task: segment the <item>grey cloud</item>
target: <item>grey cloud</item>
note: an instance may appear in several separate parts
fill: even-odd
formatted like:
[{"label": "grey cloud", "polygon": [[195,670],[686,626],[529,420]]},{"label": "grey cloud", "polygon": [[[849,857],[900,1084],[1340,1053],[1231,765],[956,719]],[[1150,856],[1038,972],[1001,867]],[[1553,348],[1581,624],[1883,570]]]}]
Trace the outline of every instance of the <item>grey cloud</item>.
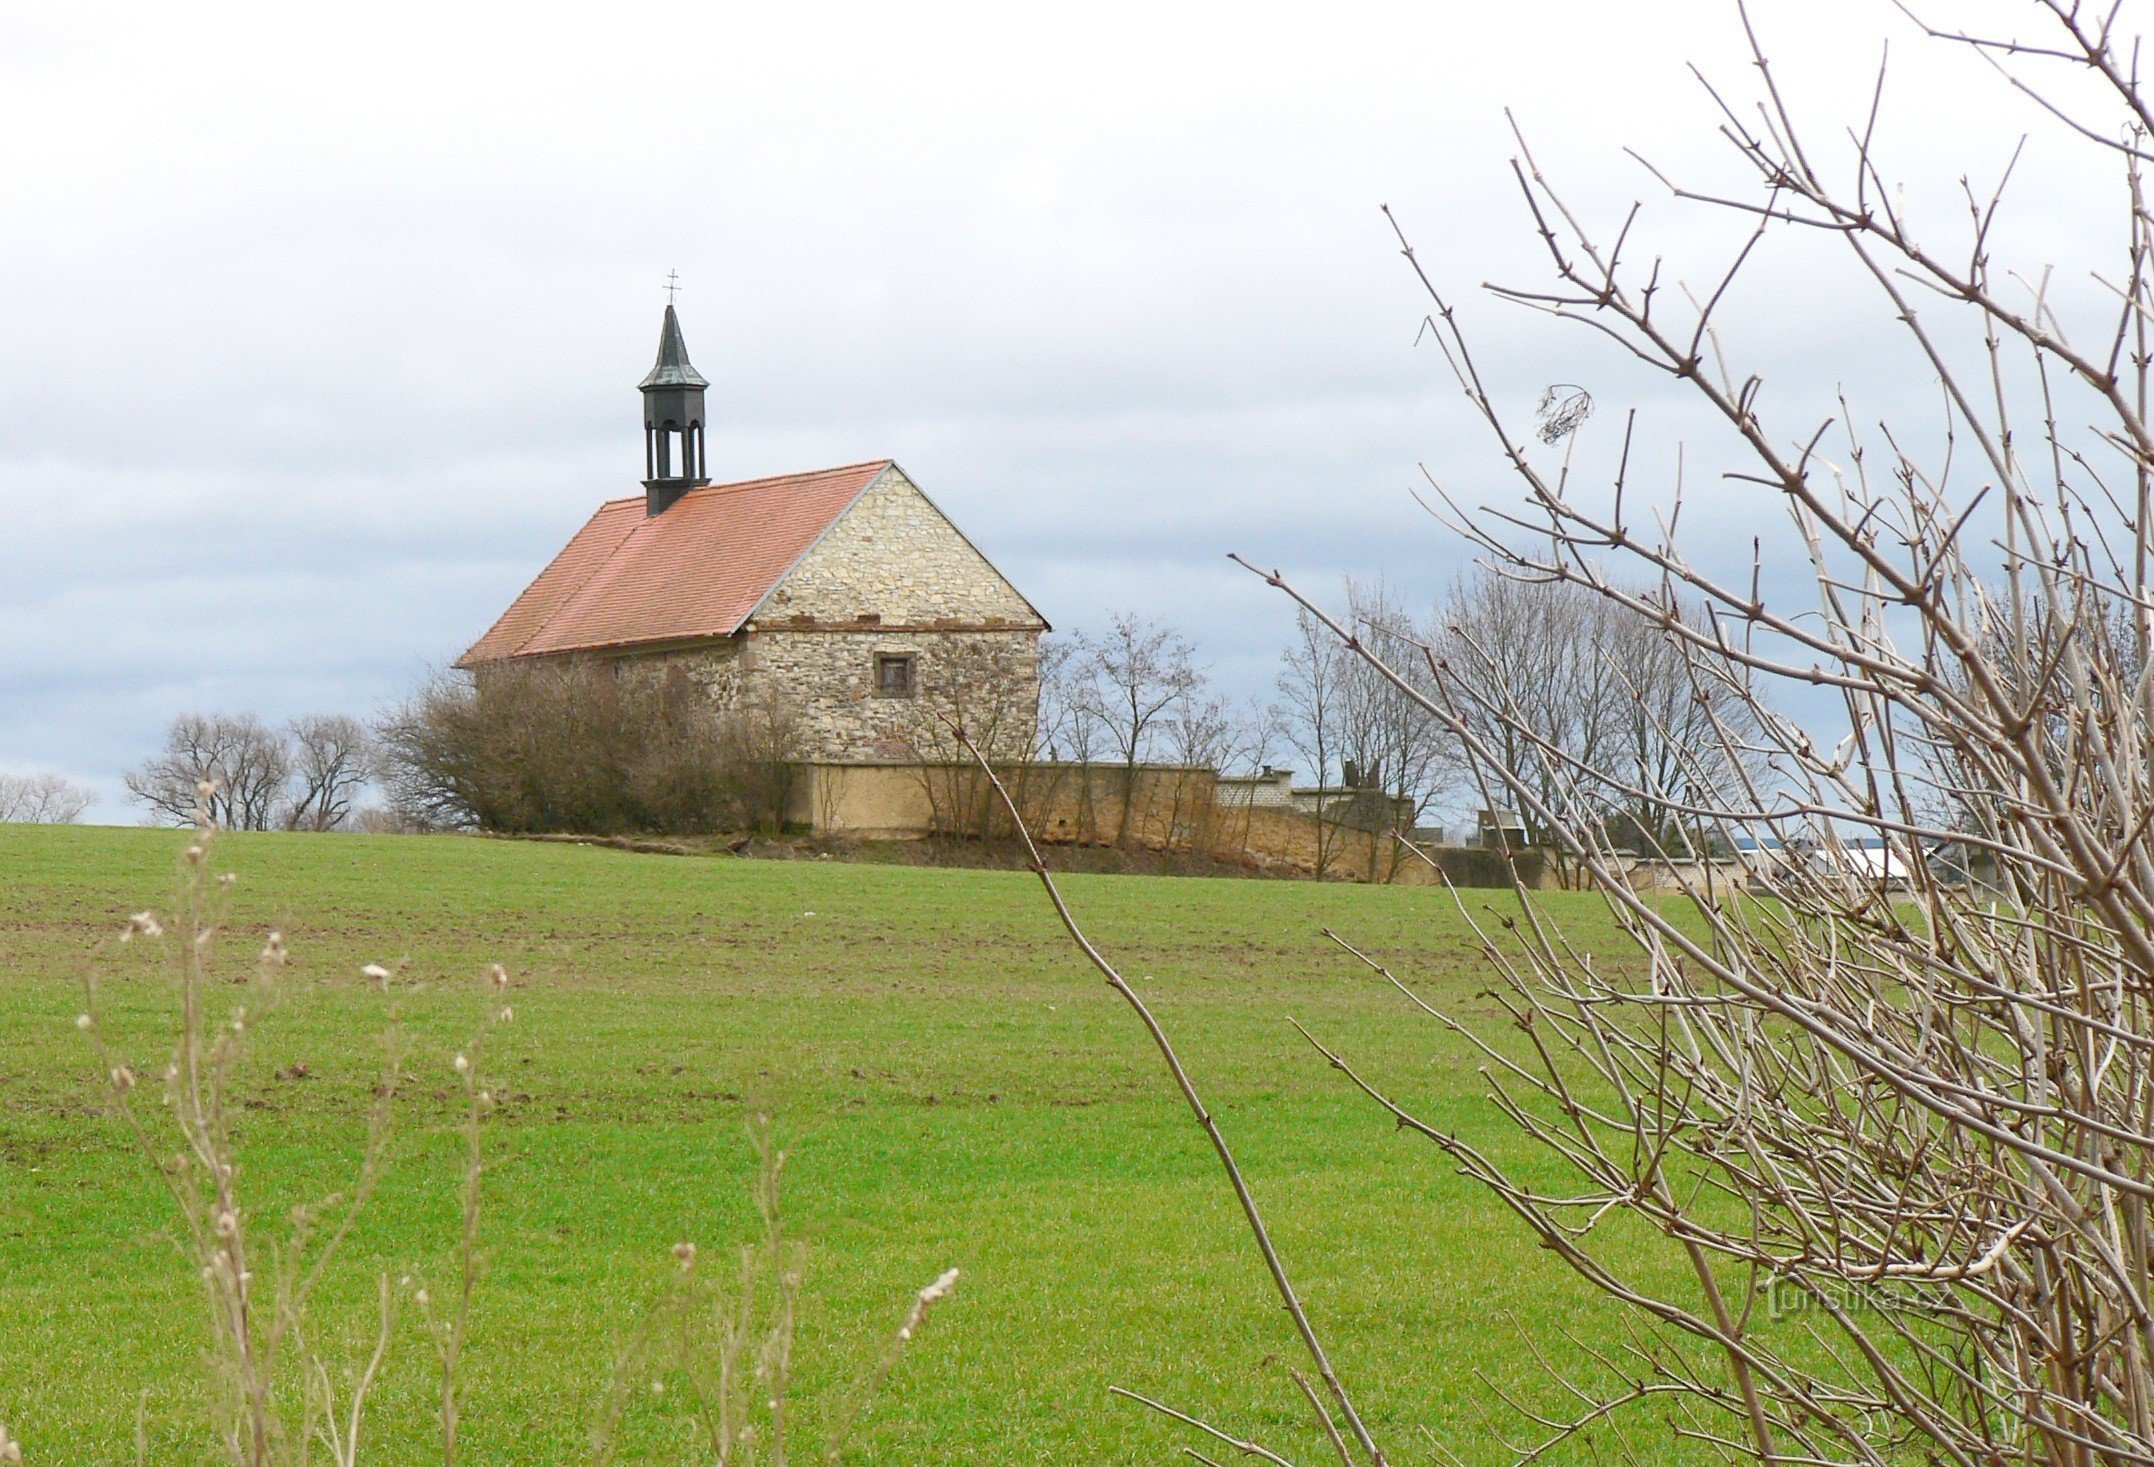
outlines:
[{"label": "grey cloud", "polygon": [[[1674,391],[1585,334],[1479,298],[1479,281],[1546,278],[1507,170],[1509,101],[1591,218],[1612,222],[1653,185],[1617,148],[1631,140],[1686,177],[1727,177],[1679,63],[1694,55],[1740,81],[1728,15],[1708,0],[1635,11],[1538,0],[1497,13],[1402,5],[1274,26],[1261,13],[1100,9],[1082,28],[1008,11],[987,25],[861,9],[824,23],[759,7],[679,16],[674,44],[654,54],[641,13],[487,26],[456,10],[280,13],[274,26],[147,7],[0,21],[0,125],[35,143],[0,157],[0,267],[12,287],[0,300],[0,761],[112,782],[185,707],[369,711],[474,638],[600,500],[635,491],[637,379],[650,357],[663,271],[681,269],[689,344],[713,386],[712,462],[744,476],[894,454],[1064,628],[1130,607],[1184,623],[1228,683],[1260,692],[1290,608],[1223,556],[1234,548],[1329,590],[1343,573],[1381,573],[1430,597],[1467,557],[1412,501],[1423,464],[1470,503],[1516,494],[1416,327],[1425,304],[1376,207],[1395,203],[1428,266],[1471,316],[1483,363],[1520,420],[1544,382],[1585,381],[1602,401],[1592,454],[1630,404],[1650,420],[1640,483],[1664,493],[1680,437],[1711,553],[1737,565],[1778,510],[1720,481],[1714,428]],[[1793,422],[1826,410],[1851,368],[1873,412],[1928,411],[1920,366],[1879,352],[1876,303],[1811,246],[1777,237],[1775,286],[1731,303],[1730,339]],[[1885,23],[1866,5],[1759,7],[1821,119],[1866,102],[1868,78],[1845,64]],[[1969,78],[1916,62],[1894,136],[1910,161],[2000,152],[2023,121],[2003,109],[1952,132],[1923,120]],[[2106,181],[2032,169],[2023,203],[2031,248],[2072,246]],[[1645,227],[1701,279],[1740,235],[1654,201]],[[650,79],[670,55],[697,78],[685,91]]]}]

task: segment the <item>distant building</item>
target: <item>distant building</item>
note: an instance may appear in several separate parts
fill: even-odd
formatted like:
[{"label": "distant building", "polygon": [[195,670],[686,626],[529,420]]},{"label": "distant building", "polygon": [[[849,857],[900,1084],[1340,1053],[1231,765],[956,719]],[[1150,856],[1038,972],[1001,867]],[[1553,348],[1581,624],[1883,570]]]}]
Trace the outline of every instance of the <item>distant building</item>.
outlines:
[{"label": "distant building", "polygon": [[1374,770],[1363,772],[1351,763],[1344,765],[1342,782],[1338,785],[1294,786],[1293,771],[1264,766],[1257,774],[1218,775],[1214,784],[1214,803],[1229,809],[1264,808],[1286,809],[1329,824],[1382,832],[1402,831],[1410,826],[1416,813],[1414,801],[1393,796],[1371,782]]},{"label": "distant building", "polygon": [[[1788,839],[1744,837],[1736,842],[1737,856],[1751,872],[1755,883],[1769,886],[1805,878],[1828,878],[1851,889],[1899,892],[1908,890],[1913,871],[1906,846],[1882,836],[1839,835],[1828,841],[1805,835]],[[1951,884],[1967,883],[1969,858],[1956,842],[1930,846],[1927,859],[1932,875]]]},{"label": "distant building", "polygon": [[1480,846],[1491,849],[1522,849],[1528,844],[1526,824],[1513,810],[1497,808],[1478,811],[1475,839]]},{"label": "distant building", "polygon": [[642,381],[647,470],[641,495],[607,501],[456,665],[469,669],[577,656],[684,668],[723,704],[768,690],[801,720],[805,757],[837,763],[906,759],[922,722],[916,699],[958,704],[990,667],[1021,715],[1002,724],[1006,741],[1029,743],[1037,702],[1037,643],[1048,625],[1038,612],[891,459],[729,483],[711,483],[704,456],[706,382],[689,361],[675,308],[665,309],[657,362]]},{"label": "distant building", "polygon": [[1292,770],[1279,770],[1267,765],[1259,773],[1239,775],[1218,775],[1214,788],[1215,803],[1221,808],[1293,808]]}]

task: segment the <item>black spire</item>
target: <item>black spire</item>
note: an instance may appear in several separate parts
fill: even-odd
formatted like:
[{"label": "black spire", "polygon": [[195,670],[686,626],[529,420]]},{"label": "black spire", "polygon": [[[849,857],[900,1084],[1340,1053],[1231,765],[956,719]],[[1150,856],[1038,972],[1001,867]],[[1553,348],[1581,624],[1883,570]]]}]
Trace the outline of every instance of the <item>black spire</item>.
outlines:
[{"label": "black spire", "polygon": [[675,308],[669,300],[664,313],[657,361],[638,386],[644,398],[647,510],[651,515],[661,513],[690,489],[709,483],[704,461],[704,389],[709,385],[690,363]]},{"label": "black spire", "polygon": [[709,384],[690,363],[674,305],[669,301],[664,313],[660,346],[655,365],[638,386],[641,390],[648,391],[657,387],[674,387],[705,388]]}]

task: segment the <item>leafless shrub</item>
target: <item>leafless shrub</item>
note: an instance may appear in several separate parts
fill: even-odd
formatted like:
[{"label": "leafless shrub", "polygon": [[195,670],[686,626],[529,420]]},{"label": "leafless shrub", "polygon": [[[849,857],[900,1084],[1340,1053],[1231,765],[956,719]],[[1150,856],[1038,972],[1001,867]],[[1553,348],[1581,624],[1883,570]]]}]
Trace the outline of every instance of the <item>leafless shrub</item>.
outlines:
[{"label": "leafless shrub", "polygon": [[493,667],[478,677],[445,673],[388,714],[377,729],[382,780],[393,812],[410,824],[431,828],[482,828],[507,832],[682,833],[774,825],[782,819],[800,739],[790,706],[775,694],[751,692],[728,710],[682,668],[586,661]]},{"label": "leafless shrub", "polygon": [[387,815],[396,822],[421,829],[467,829],[502,817],[510,809],[523,805],[505,771],[512,766],[516,745],[483,718],[478,681],[462,674],[441,673],[383,715],[374,728]]},{"label": "leafless shrub", "polygon": [[[1334,1046],[1311,1042],[1386,1112],[1498,1197],[1540,1243],[1641,1321],[1597,1362],[1613,1389],[1573,1381],[1575,1417],[1538,1416],[1520,1461],[1566,1443],[1593,1452],[1611,1421],[1644,1407],[1707,1456],[1765,1462],[2122,1464],[2154,1462],[2154,1126],[2154,658],[2154,431],[2148,420],[2154,224],[2142,186],[2153,124],[2116,11],[2040,0],[2044,36],[1928,35],[1978,56],[2053,120],[2056,145],[2094,149],[2115,168],[2120,231],[2095,304],[1996,258],[2000,198],[1967,191],[1964,237],[1916,229],[1874,146],[1875,114],[1850,132],[1850,166],[1833,174],[1752,31],[1756,108],[1719,104],[1722,133],[1753,178],[1747,192],[1670,187],[1675,199],[1747,219],[1752,236],[1706,289],[1679,293],[1624,225],[1611,245],[1589,233],[1523,149],[1517,172],[1556,280],[1499,296],[1587,323],[1695,395],[1744,465],[1729,477],[1787,513],[1807,584],[1790,593],[1761,546],[1750,565],[1716,568],[1665,497],[1641,514],[1630,420],[1603,492],[1581,483],[1575,430],[1548,463],[1509,424],[1452,307],[1431,284],[1431,333],[1519,480],[1524,503],[1476,511],[1439,492],[1441,511],[1521,598],[1593,597],[1623,635],[1658,639],[1688,695],[1656,702],[1615,658],[1621,709],[1668,752],[1657,772],[1620,729],[1574,746],[1531,712],[1539,677],[1486,638],[1427,647],[1417,674],[1361,648],[1460,739],[1485,800],[1517,802],[1604,895],[1631,959],[1586,951],[1529,892],[1499,927],[1476,920],[1517,1044],[1436,1010],[1377,956],[1350,950],[1414,1007],[1480,1046],[1501,1112],[1545,1151],[1544,1165],[1516,1169],[1379,1089]],[[1768,419],[1759,378],[1730,367],[1718,317],[1769,238],[1806,234],[1846,252],[1940,386],[1947,433]],[[1689,884],[1673,906],[1629,889],[1603,812],[1635,803],[1671,818],[1638,822],[1648,843],[1688,831],[1781,852],[1772,902]],[[1684,1282],[1666,1285],[1610,1243],[1612,1219],[1665,1244]],[[1819,736],[1764,695],[1773,689],[1826,689],[1838,703],[1834,732]]]},{"label": "leafless shrub", "polygon": [[386,835],[426,834],[437,828],[421,819],[386,804],[370,804],[357,807],[348,819],[348,829],[365,834]]},{"label": "leafless shrub", "polygon": [[[786,821],[805,743],[797,710],[778,690],[767,687],[751,687],[733,707],[717,719],[718,773],[717,791],[722,823],[733,829],[778,830]],[[686,781],[700,776],[700,768],[693,769],[676,753],[656,760],[661,769],[678,772],[667,777]]]},{"label": "leafless shrub", "polygon": [[0,823],[47,824],[71,824],[78,821],[96,798],[93,791],[53,772],[30,775],[0,775]]},{"label": "leafless shrub", "polygon": [[[1578,422],[1565,425],[1562,462],[1544,466],[1509,428],[1452,308],[1431,283],[1430,331],[1524,487],[1524,504],[1474,512],[1442,492],[1441,511],[1514,586],[1583,588],[1627,631],[1668,649],[1701,715],[1685,734],[1643,689],[1637,653],[1602,661],[1673,772],[1653,776],[1630,729],[1590,756],[1568,750],[1524,709],[1537,679],[1503,660],[1500,639],[1429,640],[1414,670],[1262,571],[1461,742],[1483,799],[1526,809],[1602,892],[1632,962],[1581,944],[1522,886],[1516,913],[1474,925],[1518,1034],[1515,1046],[1446,1015],[1376,958],[1334,939],[1423,1013],[1480,1048],[1499,1109],[1547,1155],[1517,1170],[1381,1090],[1314,1034],[1309,1043],[1386,1113],[1496,1195],[1542,1245],[1638,1317],[1626,1338],[1585,1352],[1616,1387],[1565,1379],[1575,1415],[1520,1410],[1538,1439],[1505,1446],[1522,1463],[1567,1446],[1648,1461],[1607,1429],[1636,1408],[1666,1405],[1654,1427],[1714,1458],[1779,1463],[2125,1464],[2154,1462],[2154,1127],[2154,436],[2144,409],[2154,385],[2154,220],[2141,185],[2154,123],[2116,13],[2039,0],[2051,33],[2037,41],[1926,31],[1975,52],[2118,172],[2127,231],[2092,332],[2046,290],[2051,273],[1992,264],[1997,198],[1969,194],[1970,239],[1948,253],[1914,233],[1862,127],[1846,186],[1823,175],[1752,31],[1758,119],[1722,104],[1722,133],[1757,178],[1752,196],[1673,194],[1750,218],[1756,231],[1715,286],[1675,301],[1658,260],[1634,270],[1585,231],[1526,154],[1516,170],[1558,282],[1498,295],[1590,324],[1701,397],[1790,522],[1808,561],[1809,593],[1789,601],[1766,575],[1762,546],[1744,575],[1715,574],[1679,541],[1680,501],[1638,524],[1628,423],[1611,494],[1589,497],[1572,481]],[[1729,370],[1714,317],[1768,231],[1809,230],[1849,250],[1941,383],[1951,435],[1926,455],[1914,434],[1845,429],[1844,466],[1822,457],[1831,420],[1783,438],[1763,420],[1758,380]],[[1774,901],[1749,901],[1687,880],[1675,905],[1631,889],[1604,814],[1629,800],[1728,841],[1816,854],[1780,863]],[[1034,856],[1070,937],[1138,1014],[1220,1157],[1277,1288],[1332,1392],[1307,1397],[1342,1464],[1386,1460],[1335,1380],[1218,1129],[1158,1024],[1080,929]],[[1775,686],[1827,688],[1840,701],[1845,737],[1823,743],[1764,694]],[[2014,66],[2077,68],[2100,100],[2057,100]],[[1972,323],[1973,353],[1958,353],[1913,294],[1922,287]],[[1687,1286],[1665,1285],[1629,1255],[1637,1239],[1664,1239]],[[1148,1400],[1237,1453],[1285,1462],[1265,1446]],[[1858,835],[1891,851],[1882,868],[1847,859]],[[1968,491],[1953,474],[1970,453],[1982,482]],[[1612,1217],[1640,1224],[1611,1246]]]}]

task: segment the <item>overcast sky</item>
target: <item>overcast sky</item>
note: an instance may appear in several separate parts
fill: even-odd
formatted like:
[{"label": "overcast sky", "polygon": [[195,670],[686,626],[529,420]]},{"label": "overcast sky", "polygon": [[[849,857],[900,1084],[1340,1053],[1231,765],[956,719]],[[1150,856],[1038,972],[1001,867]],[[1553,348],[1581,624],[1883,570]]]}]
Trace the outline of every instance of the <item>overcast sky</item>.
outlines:
[{"label": "overcast sky", "polygon": [[[1735,12],[1720,0],[1468,6],[581,6],[272,6],[0,6],[0,558],[0,770],[59,770],[102,791],[101,819],[134,820],[116,782],[182,710],[372,712],[468,645],[602,499],[635,492],[642,465],[638,395],[672,268],[692,357],[711,382],[710,467],[723,480],[894,456],[1063,630],[1127,609],[1179,623],[1231,689],[1260,691],[1291,622],[1289,605],[1223,559],[1234,549],[1333,589],[1343,574],[1384,574],[1424,601],[1465,559],[1412,501],[1424,467],[1476,501],[1510,492],[1417,327],[1425,305],[1378,209],[1391,203],[1441,286],[1461,300],[1504,392],[1523,401],[1558,379],[1591,386],[1607,420],[1645,405],[1662,468],[1698,423],[1594,340],[1478,297],[1480,281],[1545,278],[1510,176],[1509,106],[1588,217],[1611,226],[1641,197],[1651,238],[1706,279],[1728,236],[1672,207],[1622,147],[1698,177],[1733,177],[1686,61],[1745,89]],[[1992,176],[2029,116],[1964,57],[1927,55],[1885,3],[1755,0],[1755,16],[1824,138],[1861,115],[1882,42],[1896,47],[1885,141],[1913,177]],[[1854,373],[1884,398],[1920,393],[1922,372],[1884,349],[1873,299],[1792,243],[1736,319],[1734,346],[1794,402],[1825,400]],[[2031,249],[2070,246],[2113,212],[2100,180],[2057,165],[2027,169],[2014,226]],[[1698,473],[1715,535],[1746,540],[1752,507]]]}]

